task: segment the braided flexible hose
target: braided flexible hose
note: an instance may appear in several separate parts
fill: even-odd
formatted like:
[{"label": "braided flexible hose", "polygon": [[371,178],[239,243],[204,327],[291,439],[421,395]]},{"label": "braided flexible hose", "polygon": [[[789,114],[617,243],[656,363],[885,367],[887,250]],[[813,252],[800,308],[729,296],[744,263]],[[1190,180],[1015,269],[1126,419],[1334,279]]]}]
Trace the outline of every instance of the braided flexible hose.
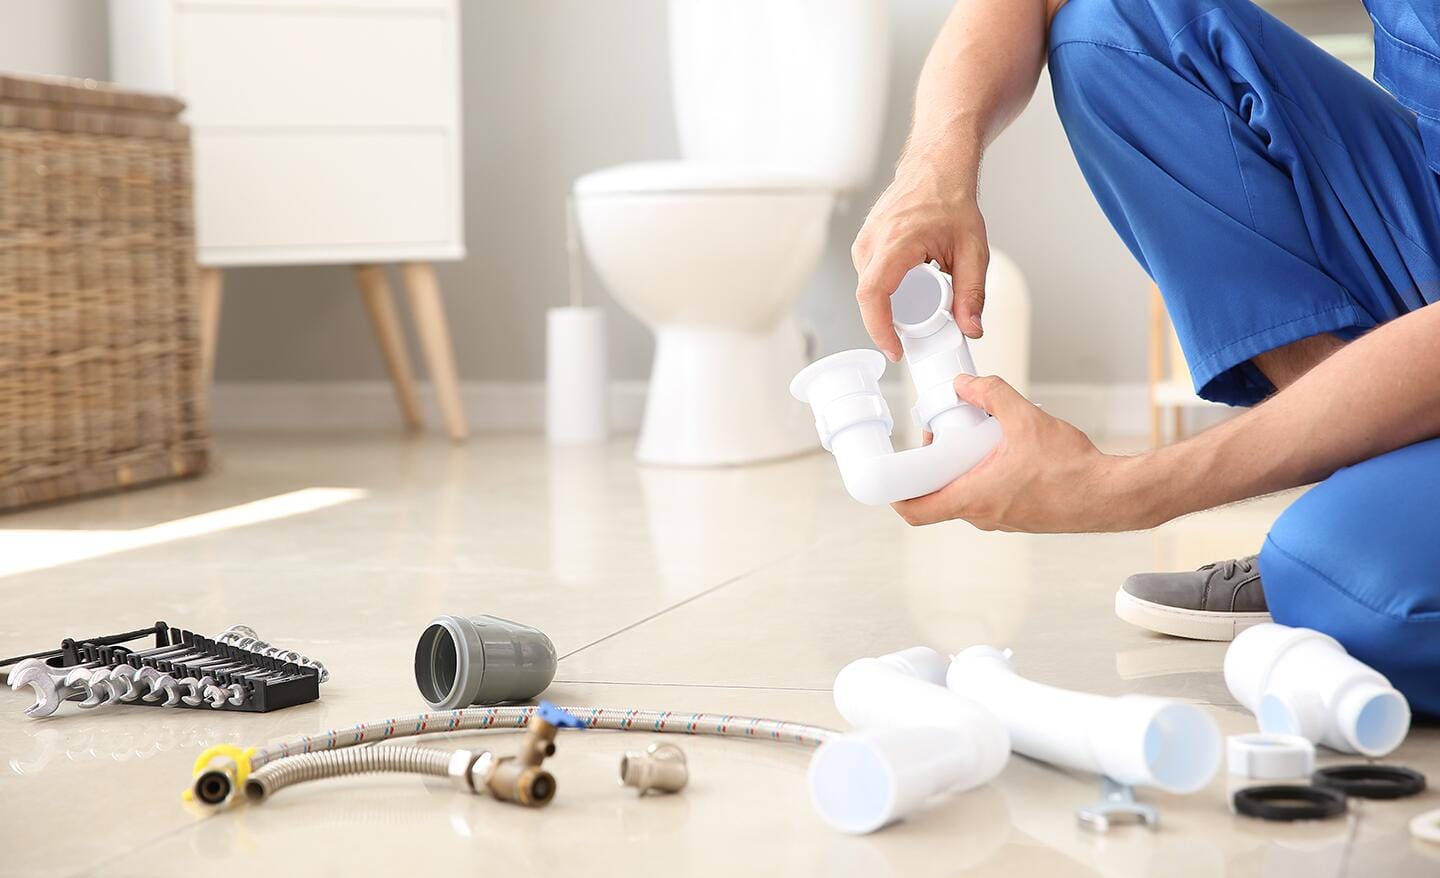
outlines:
[{"label": "braided flexible hose", "polygon": [[[255,749],[249,759],[254,770],[276,760],[296,755],[345,748],[382,739],[467,730],[522,729],[539,708],[532,706],[474,708],[419,714],[358,724],[352,727],[299,737]],[[815,747],[837,733],[830,729],[788,721],[709,713],[693,713],[647,710],[583,707],[560,707],[592,729],[687,734],[759,739]]]},{"label": "braided flexible hose", "polygon": [[253,802],[259,802],[280,790],[299,783],[348,775],[376,772],[390,772],[447,777],[451,752],[442,750],[418,747],[372,747],[305,754],[275,761],[251,774],[245,786],[246,796]]}]

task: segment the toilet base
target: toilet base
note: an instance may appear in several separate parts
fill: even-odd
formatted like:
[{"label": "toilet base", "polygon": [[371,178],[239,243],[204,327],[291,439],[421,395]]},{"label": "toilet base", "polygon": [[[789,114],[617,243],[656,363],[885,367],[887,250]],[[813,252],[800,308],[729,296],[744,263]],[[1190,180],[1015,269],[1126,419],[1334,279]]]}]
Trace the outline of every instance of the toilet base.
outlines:
[{"label": "toilet base", "polygon": [[719,327],[657,327],[655,357],[636,457],[643,464],[689,466],[721,466],[753,463],[809,452],[819,446],[807,408],[790,397],[786,387],[790,376],[805,363],[804,339],[792,320],[788,320],[770,332],[747,332]]}]

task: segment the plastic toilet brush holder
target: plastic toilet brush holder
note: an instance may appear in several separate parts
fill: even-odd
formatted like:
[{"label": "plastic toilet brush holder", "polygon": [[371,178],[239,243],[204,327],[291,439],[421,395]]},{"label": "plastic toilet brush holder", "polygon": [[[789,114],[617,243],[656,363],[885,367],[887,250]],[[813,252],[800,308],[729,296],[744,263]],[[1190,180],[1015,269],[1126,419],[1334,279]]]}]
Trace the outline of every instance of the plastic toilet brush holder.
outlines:
[{"label": "plastic toilet brush holder", "polygon": [[465,616],[441,615],[432,620],[421,635],[415,653],[414,668],[417,685],[424,700],[434,709],[447,710],[476,705],[491,705],[530,700],[542,693],[554,679],[557,663],[557,653],[550,639],[536,628],[488,615]]}]

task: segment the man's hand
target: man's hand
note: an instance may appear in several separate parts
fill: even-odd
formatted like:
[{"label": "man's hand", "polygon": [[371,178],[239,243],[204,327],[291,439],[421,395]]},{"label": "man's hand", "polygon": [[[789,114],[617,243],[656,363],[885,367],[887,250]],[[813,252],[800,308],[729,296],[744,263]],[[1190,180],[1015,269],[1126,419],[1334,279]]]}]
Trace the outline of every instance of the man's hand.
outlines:
[{"label": "man's hand", "polygon": [[985,410],[999,420],[1004,437],[994,451],[973,469],[935,493],[892,504],[908,524],[919,525],[960,518],[983,530],[1034,532],[1083,532],[1132,530],[1153,525],[1134,480],[1133,459],[1102,454],[1078,428],[1039,409],[998,377],[958,376],[954,388],[961,399]]},{"label": "man's hand", "polygon": [[889,298],[908,270],[933,259],[953,277],[954,291],[953,312],[958,325],[967,336],[978,339],[982,334],[981,315],[989,253],[984,222],[975,199],[974,161],[934,152],[907,151],[894,180],[873,207],[852,247],[852,257],[859,279],[856,294],[864,324],[874,343],[893,361],[899,361],[902,349],[893,327]]}]

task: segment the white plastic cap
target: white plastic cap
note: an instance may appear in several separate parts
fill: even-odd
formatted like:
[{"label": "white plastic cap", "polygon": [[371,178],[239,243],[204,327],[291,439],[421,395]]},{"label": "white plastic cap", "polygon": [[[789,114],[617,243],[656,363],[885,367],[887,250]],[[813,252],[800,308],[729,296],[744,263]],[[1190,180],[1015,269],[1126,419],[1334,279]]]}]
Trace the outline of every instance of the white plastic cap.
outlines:
[{"label": "white plastic cap", "polygon": [[1258,733],[1227,736],[1226,740],[1227,750],[1227,765],[1229,774],[1249,779],[1309,778],[1314,771],[1315,759],[1315,746],[1302,736]]}]

